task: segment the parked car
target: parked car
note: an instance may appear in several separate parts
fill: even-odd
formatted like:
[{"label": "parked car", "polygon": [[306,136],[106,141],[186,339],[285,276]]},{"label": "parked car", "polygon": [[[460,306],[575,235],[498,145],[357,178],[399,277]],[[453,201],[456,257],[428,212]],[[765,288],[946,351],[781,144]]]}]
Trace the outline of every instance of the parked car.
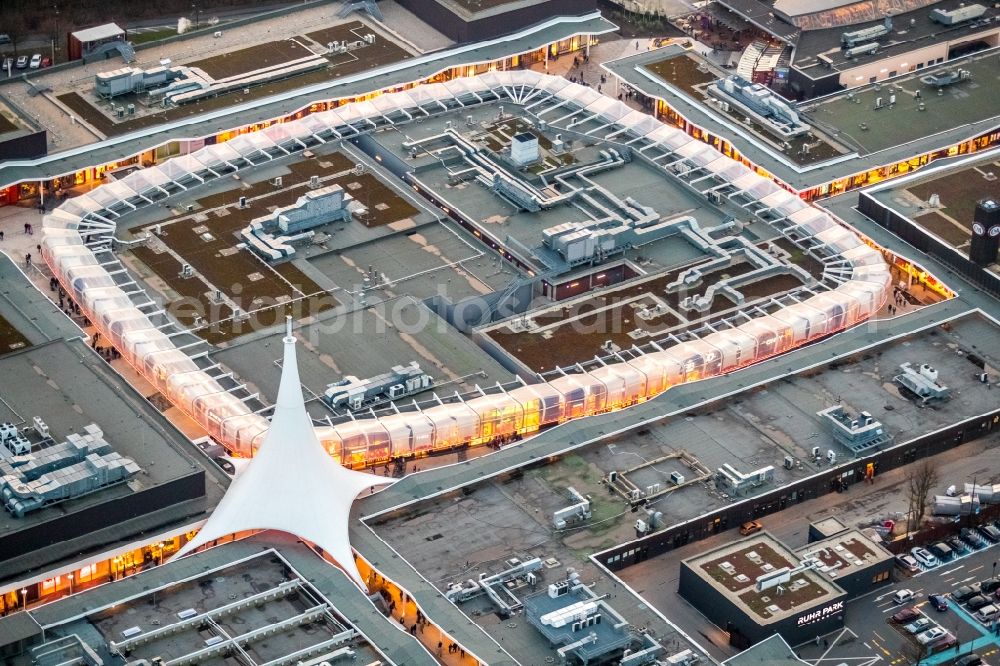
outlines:
[{"label": "parked car", "polygon": [[907,589],[900,589],[895,592],[892,599],[895,604],[902,604],[907,602],[914,598],[914,591]]},{"label": "parked car", "polygon": [[939,652],[956,647],[958,643],[956,636],[950,632],[946,632],[945,636],[931,642],[929,646],[933,650]]},{"label": "parked car", "polygon": [[920,563],[920,565],[926,568],[931,568],[937,566],[940,562],[927,550],[920,547],[915,547],[911,549],[911,553],[916,560]]},{"label": "parked car", "polygon": [[977,653],[970,653],[955,660],[954,666],[982,666],[983,662],[982,658]]},{"label": "parked car", "polygon": [[955,553],[960,555],[970,550],[969,545],[964,542],[960,537],[951,537],[946,541]]},{"label": "parked car", "polygon": [[928,596],[928,600],[935,609],[940,612],[947,611],[949,607],[948,602],[945,596],[941,594],[933,594]]},{"label": "parked car", "polygon": [[41,65],[41,60],[42,56],[39,54],[34,54],[31,58],[29,66],[32,69],[38,69]]},{"label": "parked car", "polygon": [[923,615],[919,610],[913,607],[908,607],[899,611],[891,616],[891,620],[896,624],[908,623]]},{"label": "parked car", "polygon": [[8,44],[12,43],[12,41],[9,35],[7,34],[0,34],[0,44]]},{"label": "parked car", "polygon": [[28,65],[28,56],[22,55],[17,58],[15,65],[16,69],[25,69]]},{"label": "parked car", "polygon": [[966,585],[955,589],[951,593],[952,598],[957,602],[962,603],[976,595],[979,594],[979,589],[973,589],[972,586]]},{"label": "parked car", "polygon": [[41,59],[41,67],[44,68],[50,67],[52,64],[52,59],[48,56],[43,56]]},{"label": "parked car", "polygon": [[939,542],[934,544],[933,544],[928,548],[929,552],[941,562],[945,562],[951,559],[954,555],[954,553],[950,547],[944,542]]},{"label": "parked car", "polygon": [[931,620],[926,617],[921,617],[904,626],[904,630],[911,634],[918,634],[930,628],[932,624]]},{"label": "parked car", "polygon": [[1000,616],[1000,607],[993,604],[989,604],[984,606],[977,611],[975,615],[976,619],[985,624],[988,624]]},{"label": "parked car", "polygon": [[982,548],[985,544],[985,540],[981,534],[974,530],[969,528],[962,528],[960,532],[960,536],[963,541],[970,545],[970,547],[977,550]]},{"label": "parked car", "polygon": [[978,583],[980,591],[983,595],[1000,591],[1000,580],[989,579]]},{"label": "parked car", "polygon": [[763,526],[761,522],[756,520],[752,520],[741,525],[740,530],[740,534],[745,536],[753,534],[762,530]]},{"label": "parked car", "polygon": [[1000,531],[994,525],[983,525],[978,528],[979,532],[991,543],[996,543],[1000,542]]},{"label": "parked car", "polygon": [[935,626],[917,635],[917,641],[922,645],[927,645],[943,638],[946,636],[947,632],[943,627]]},{"label": "parked car", "polygon": [[921,571],[919,565],[911,555],[901,554],[895,556],[895,562],[896,566],[907,572],[914,573]]},{"label": "parked car", "polygon": [[973,611],[977,611],[981,608],[990,604],[990,601],[984,595],[976,595],[966,600],[966,607]]}]

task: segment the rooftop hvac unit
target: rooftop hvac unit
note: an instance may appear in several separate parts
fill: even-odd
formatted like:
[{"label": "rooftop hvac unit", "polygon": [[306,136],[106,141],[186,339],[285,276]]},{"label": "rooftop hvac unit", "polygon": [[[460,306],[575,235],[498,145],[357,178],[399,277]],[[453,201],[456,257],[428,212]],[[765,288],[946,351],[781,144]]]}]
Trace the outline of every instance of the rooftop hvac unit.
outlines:
[{"label": "rooftop hvac unit", "polygon": [[19,435],[8,439],[3,443],[11,454],[17,456],[26,455],[31,452],[31,445],[30,441],[21,435]]},{"label": "rooftop hvac unit", "polygon": [[33,419],[34,428],[38,434],[44,437],[49,437],[49,428],[45,422],[38,416],[35,416]]},{"label": "rooftop hvac unit", "polygon": [[556,598],[569,592],[570,586],[570,580],[563,580],[550,584],[548,587],[548,596],[551,598]]},{"label": "rooftop hvac unit", "polygon": [[17,427],[8,422],[0,423],[0,442],[4,442],[8,439],[16,437],[18,433]]},{"label": "rooftop hvac unit", "polygon": [[245,196],[240,196],[239,199],[239,208],[246,208],[247,206],[247,197]]},{"label": "rooftop hvac unit", "polygon": [[223,33],[221,32],[223,31],[214,31],[213,36],[213,38],[221,38]]},{"label": "rooftop hvac unit", "polygon": [[320,185],[319,175],[314,175],[310,177],[309,186],[312,189],[317,189]]},{"label": "rooftop hvac unit", "polygon": [[677,471],[671,472],[669,477],[671,482],[676,485],[681,485],[685,483],[685,476]]}]

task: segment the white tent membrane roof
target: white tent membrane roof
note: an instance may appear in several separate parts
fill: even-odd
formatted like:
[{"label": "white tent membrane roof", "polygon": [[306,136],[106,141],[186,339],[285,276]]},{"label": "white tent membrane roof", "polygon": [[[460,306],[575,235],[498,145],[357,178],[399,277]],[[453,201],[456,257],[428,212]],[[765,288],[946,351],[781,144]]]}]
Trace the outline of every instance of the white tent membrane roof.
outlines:
[{"label": "white tent membrane roof", "polygon": [[321,548],[361,587],[365,586],[356,565],[349,541],[348,524],[351,504],[360,492],[388,482],[386,478],[347,469],[333,460],[320,444],[305,406],[298,371],[294,337],[289,318],[283,344],[283,364],[277,399],[270,427],[254,458],[238,475],[206,523],[177,555],[182,556],[214,541],[236,533],[258,530],[277,530],[299,537]]}]

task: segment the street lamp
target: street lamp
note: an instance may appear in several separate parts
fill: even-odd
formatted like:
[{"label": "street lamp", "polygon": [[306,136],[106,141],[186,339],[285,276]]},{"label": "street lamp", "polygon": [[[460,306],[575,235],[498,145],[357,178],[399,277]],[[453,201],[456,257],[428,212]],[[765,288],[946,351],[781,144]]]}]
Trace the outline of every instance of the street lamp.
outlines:
[{"label": "street lamp", "polygon": [[71,572],[68,576],[70,592],[70,596],[74,593],[73,586],[74,580],[74,576]]},{"label": "street lamp", "polygon": [[27,609],[26,608],[26,599],[27,589],[23,587],[20,591],[22,598],[22,611]]}]

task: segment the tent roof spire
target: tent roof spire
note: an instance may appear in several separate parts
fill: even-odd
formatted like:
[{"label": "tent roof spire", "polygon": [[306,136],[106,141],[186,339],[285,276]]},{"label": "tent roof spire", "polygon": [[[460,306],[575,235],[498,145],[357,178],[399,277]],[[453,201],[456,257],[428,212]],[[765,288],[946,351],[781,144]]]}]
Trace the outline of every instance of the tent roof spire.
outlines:
[{"label": "tent roof spire", "polygon": [[256,530],[278,530],[294,535],[324,549],[359,586],[365,587],[355,563],[348,535],[349,515],[352,503],[359,493],[373,486],[390,483],[386,478],[345,468],[332,458],[317,439],[312,421],[306,410],[297,367],[296,343],[290,316],[286,321],[286,334],[283,339],[283,362],[281,379],[270,427],[254,458],[234,480],[220,503],[196,536],[181,549],[180,556],[208,543],[235,533]]}]

